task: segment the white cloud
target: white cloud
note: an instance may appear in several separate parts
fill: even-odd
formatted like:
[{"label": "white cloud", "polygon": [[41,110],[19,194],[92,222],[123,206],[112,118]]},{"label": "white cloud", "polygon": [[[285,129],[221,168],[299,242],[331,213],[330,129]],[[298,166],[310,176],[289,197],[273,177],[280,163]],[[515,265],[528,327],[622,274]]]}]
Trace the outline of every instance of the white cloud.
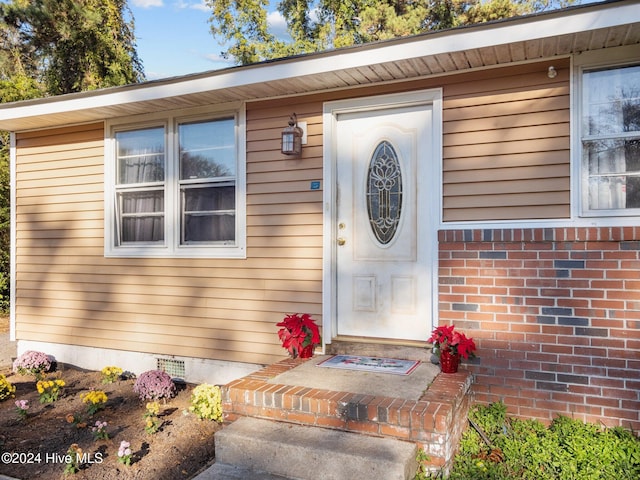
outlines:
[{"label": "white cloud", "polygon": [[282,28],[286,28],[286,23],[285,19],[281,14],[281,13],[277,11],[272,12],[268,13],[267,18],[268,25],[272,28],[277,29]]},{"label": "white cloud", "polygon": [[179,9],[188,9],[197,10],[205,12],[211,12],[211,8],[206,4],[205,0],[201,0],[198,2],[191,2],[183,0],[180,0],[174,4]]},{"label": "white cloud", "polygon": [[204,0],[202,0],[198,3],[194,4],[189,8],[206,12],[210,12],[212,11],[211,7],[206,4]]},{"label": "white cloud", "polygon": [[158,7],[162,7],[163,5],[163,0],[133,0],[133,5],[137,7],[143,8]]},{"label": "white cloud", "polygon": [[267,21],[270,31],[274,36],[278,38],[282,38],[288,36],[287,30],[287,26],[285,18],[278,11],[274,11],[267,14]]}]

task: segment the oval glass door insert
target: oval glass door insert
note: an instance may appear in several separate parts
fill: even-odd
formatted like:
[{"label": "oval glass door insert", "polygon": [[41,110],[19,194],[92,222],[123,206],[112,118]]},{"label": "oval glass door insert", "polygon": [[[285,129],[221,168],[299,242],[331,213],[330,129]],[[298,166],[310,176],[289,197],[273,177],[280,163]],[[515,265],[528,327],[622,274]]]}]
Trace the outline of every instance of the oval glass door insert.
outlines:
[{"label": "oval glass door insert", "polygon": [[399,160],[395,150],[389,141],[382,141],[376,148],[373,154],[368,168],[366,192],[368,216],[372,230],[377,240],[384,245],[388,244],[393,238],[397,231],[400,219],[402,202],[403,189],[401,172]]}]

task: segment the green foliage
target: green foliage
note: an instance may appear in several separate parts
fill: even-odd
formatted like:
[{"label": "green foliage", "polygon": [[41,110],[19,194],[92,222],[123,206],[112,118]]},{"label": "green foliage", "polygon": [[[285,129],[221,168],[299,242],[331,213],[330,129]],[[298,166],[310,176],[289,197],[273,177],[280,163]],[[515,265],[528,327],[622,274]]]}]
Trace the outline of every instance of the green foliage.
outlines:
[{"label": "green foliage", "polygon": [[268,0],[207,0],[207,4],[212,10],[210,21],[212,34],[221,39],[221,43],[229,46],[222,56],[233,58],[238,64],[248,64],[263,60],[342,47],[454,27],[467,24],[489,21],[566,6],[575,0],[436,0],[430,1],[354,0],[347,2],[339,0],[280,0],[276,7],[286,21],[288,38],[280,38],[270,31],[267,20]]},{"label": "green foliage", "polygon": [[32,1],[15,0],[2,5],[0,12],[6,30],[14,32],[10,38],[14,42],[19,42],[22,47],[12,46],[13,52],[18,52],[21,64],[28,66],[29,71],[39,73],[39,79],[45,86],[48,94],[57,95],[137,82],[145,78],[135,49],[134,22],[125,0],[38,0]]},{"label": "green foliage", "polygon": [[640,478],[640,440],[633,433],[619,427],[608,429],[565,417],[557,417],[548,428],[536,420],[522,420],[507,418],[504,404],[497,403],[492,405],[474,407],[469,416],[489,438],[490,445],[486,444],[475,429],[469,428],[463,435],[460,445],[460,453],[456,456],[453,468],[448,479],[453,480],[474,479],[575,480],[628,480]]},{"label": "green foliage", "polygon": [[67,451],[64,457],[66,461],[64,471],[64,475],[74,474],[79,472],[81,466],[82,450],[77,444],[72,444]]},{"label": "green foliage", "polygon": [[428,472],[426,465],[430,460],[430,457],[428,456],[423,448],[419,448],[416,458],[418,464],[418,468],[413,480],[427,480],[430,478],[430,474]]}]

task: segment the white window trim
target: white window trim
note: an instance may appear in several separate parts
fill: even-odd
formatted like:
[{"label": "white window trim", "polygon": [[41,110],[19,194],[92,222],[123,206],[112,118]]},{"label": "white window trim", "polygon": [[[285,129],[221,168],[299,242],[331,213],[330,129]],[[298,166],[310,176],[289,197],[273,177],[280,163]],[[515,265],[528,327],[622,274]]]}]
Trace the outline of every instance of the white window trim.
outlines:
[{"label": "white window trim", "polygon": [[574,57],[573,66],[573,125],[572,129],[573,191],[572,199],[574,215],[579,218],[592,219],[598,218],[614,220],[618,219],[626,225],[625,218],[640,216],[640,208],[605,210],[588,210],[588,191],[586,178],[588,174],[583,165],[582,136],[583,107],[582,102],[583,73],[590,70],[621,67],[639,64],[636,46],[630,47],[620,47],[584,53]]},{"label": "white window trim", "polygon": [[[105,257],[144,258],[246,258],[246,112],[244,104],[235,103],[212,107],[205,107],[120,118],[105,122],[104,146],[105,150],[104,183],[104,253]],[[234,245],[180,245],[180,213],[178,208],[174,208],[178,203],[179,197],[177,177],[177,154],[178,146],[175,142],[177,125],[186,121],[203,120],[220,118],[233,115],[236,119],[236,133],[235,137],[237,157],[236,192],[236,241]],[[165,241],[163,245],[116,245],[116,224],[115,191],[116,171],[115,132],[129,129],[133,129],[164,125],[167,133],[165,141],[167,158],[166,180],[170,186],[166,189],[165,208]]]}]

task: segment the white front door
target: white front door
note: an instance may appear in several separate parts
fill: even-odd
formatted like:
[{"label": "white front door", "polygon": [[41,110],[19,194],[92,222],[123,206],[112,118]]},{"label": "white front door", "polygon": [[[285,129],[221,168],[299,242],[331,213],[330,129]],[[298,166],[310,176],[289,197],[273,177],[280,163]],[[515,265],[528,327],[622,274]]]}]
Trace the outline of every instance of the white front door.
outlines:
[{"label": "white front door", "polygon": [[437,210],[431,194],[436,189],[438,180],[432,173],[433,151],[433,104],[410,104],[366,109],[336,114],[335,119],[336,163],[335,168],[337,206],[335,220],[336,298],[336,336],[363,337],[382,339],[426,341],[432,328],[433,297],[432,286],[437,237]]}]

